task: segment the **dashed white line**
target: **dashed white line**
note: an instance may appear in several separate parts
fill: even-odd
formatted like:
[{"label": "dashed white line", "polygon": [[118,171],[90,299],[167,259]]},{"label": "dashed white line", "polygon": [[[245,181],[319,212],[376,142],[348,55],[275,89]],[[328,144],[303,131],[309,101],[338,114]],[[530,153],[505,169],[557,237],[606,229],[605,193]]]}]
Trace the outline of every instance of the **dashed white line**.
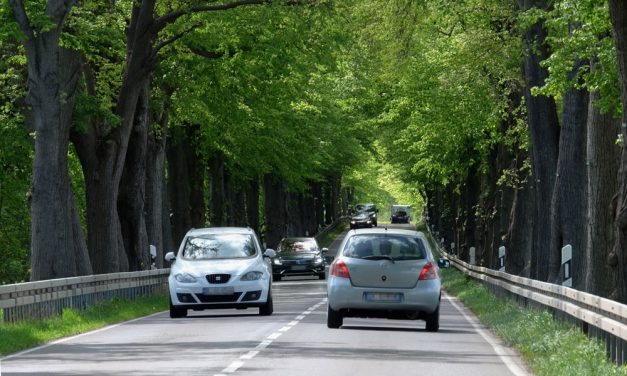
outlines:
[{"label": "dashed white line", "polygon": [[289,330],[295,326],[308,315],[325,303],[327,299],[325,297],[323,300],[312,306],[297,316],[293,320],[270,335],[264,340],[259,343],[255,348],[240,356],[238,361],[232,362],[229,366],[225,368],[219,374],[215,374],[212,376],[228,376],[225,374],[231,374],[235,372],[246,363],[240,360],[250,360],[260,353],[260,351],[266,348],[275,340],[285,332]]}]

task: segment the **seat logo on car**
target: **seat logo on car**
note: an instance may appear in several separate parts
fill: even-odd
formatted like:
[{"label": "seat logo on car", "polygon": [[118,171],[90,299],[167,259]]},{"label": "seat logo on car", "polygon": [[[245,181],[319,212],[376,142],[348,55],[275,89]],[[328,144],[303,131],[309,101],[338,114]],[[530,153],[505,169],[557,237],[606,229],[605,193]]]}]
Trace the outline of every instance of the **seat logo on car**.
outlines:
[{"label": "seat logo on car", "polygon": [[387,279],[387,276],[383,275],[381,278],[384,283]]}]

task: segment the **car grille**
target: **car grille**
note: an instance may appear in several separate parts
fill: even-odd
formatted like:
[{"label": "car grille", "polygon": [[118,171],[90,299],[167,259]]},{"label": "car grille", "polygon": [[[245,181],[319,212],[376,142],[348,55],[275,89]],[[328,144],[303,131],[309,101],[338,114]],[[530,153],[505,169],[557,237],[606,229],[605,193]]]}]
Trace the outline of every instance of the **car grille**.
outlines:
[{"label": "car grille", "polygon": [[230,274],[211,274],[206,276],[207,281],[211,284],[223,284],[228,282],[230,278]]},{"label": "car grille", "polygon": [[237,292],[231,295],[210,295],[196,294],[196,297],[203,303],[215,303],[232,302],[236,302],[239,298],[241,296],[242,292]]},{"label": "car grille", "polygon": [[282,261],[283,265],[309,265],[313,263],[313,260],[284,260]]}]

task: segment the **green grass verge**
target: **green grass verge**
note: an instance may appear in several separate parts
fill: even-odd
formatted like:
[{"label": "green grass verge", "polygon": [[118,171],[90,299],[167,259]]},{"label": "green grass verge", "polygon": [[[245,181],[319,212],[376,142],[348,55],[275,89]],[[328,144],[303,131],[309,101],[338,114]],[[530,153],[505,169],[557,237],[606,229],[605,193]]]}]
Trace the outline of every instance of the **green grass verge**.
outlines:
[{"label": "green grass verge", "polygon": [[89,307],[85,310],[65,309],[61,316],[49,319],[28,321],[12,324],[0,323],[0,355],[2,356],[43,344],[60,338],[78,334],[135,318],[166,310],[169,308],[166,293],[158,295],[132,300],[120,298],[102,302]]},{"label": "green grass verge", "polygon": [[347,223],[342,223],[344,224],[341,224],[335,229],[326,235],[319,243],[320,247],[323,248],[328,248],[331,244],[337,237],[340,234],[346,229]]},{"label": "green grass verge", "polygon": [[536,375],[541,376],[601,376],[627,375],[627,366],[619,367],[610,362],[607,357],[604,344],[595,340],[590,340],[581,330],[555,320],[549,312],[521,307],[512,300],[495,298],[483,285],[453,268],[442,270],[443,286],[448,293],[457,297],[478,316],[481,321],[495,334],[503,339],[506,343],[519,349]]}]

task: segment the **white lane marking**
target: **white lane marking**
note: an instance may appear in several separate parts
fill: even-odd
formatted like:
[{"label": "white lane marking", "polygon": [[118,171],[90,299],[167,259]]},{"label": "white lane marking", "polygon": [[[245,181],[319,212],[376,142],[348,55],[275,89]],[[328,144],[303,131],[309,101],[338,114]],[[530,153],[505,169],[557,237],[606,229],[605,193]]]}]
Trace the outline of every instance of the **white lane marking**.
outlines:
[{"label": "white lane marking", "polygon": [[234,373],[238,369],[244,365],[244,362],[238,361],[234,361],[236,362],[233,362],[226,368],[221,372],[228,373]]},{"label": "white lane marking", "polygon": [[3,358],[0,358],[0,362],[6,360],[17,357],[58,344],[62,343],[85,336],[98,333],[112,329],[117,327],[123,325],[145,319],[164,313],[165,312],[158,312],[150,315],[111,325],[98,329],[79,334],[73,336],[67,337],[48,343],[44,345],[25,350],[20,352],[9,355]]},{"label": "white lane marking", "polygon": [[503,346],[502,346],[493,339],[492,335],[478,325],[475,319],[465,313],[463,309],[452,297],[445,295],[444,298],[448,300],[462,315],[484,339],[487,342],[491,345],[501,360],[512,373],[514,376],[527,376],[530,374],[525,371],[517,364],[512,359],[512,355],[508,353]]},{"label": "white lane marking", "polygon": [[249,351],[249,352],[241,356],[240,355],[240,359],[250,360],[251,359],[255,357],[259,352],[260,351]]},{"label": "white lane marking", "polygon": [[[311,307],[297,316],[289,323],[268,336],[265,340],[261,341],[254,349],[247,352],[239,357],[240,360],[251,360],[261,352],[259,351],[266,349],[270,344],[284,333],[295,326],[303,319],[314,310],[316,309],[326,302],[326,298]],[[228,376],[225,374],[231,374],[235,372],[246,363],[243,361],[234,361],[227,367],[222,370],[221,373],[215,374],[212,376]]]}]

